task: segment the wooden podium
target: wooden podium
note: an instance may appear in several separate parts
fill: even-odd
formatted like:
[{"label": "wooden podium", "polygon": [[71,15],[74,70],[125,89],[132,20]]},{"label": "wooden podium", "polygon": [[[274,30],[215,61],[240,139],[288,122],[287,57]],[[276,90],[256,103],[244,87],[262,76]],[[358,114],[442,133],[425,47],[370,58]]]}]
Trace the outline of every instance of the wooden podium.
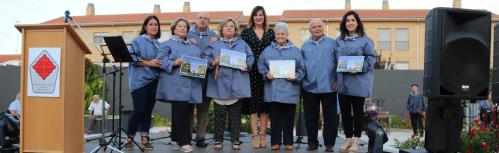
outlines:
[{"label": "wooden podium", "polygon": [[[22,55],[21,78],[21,117],[20,152],[51,152],[80,153],[84,152],[83,124],[84,88],[85,54],[89,54],[90,50],[72,27],[68,24],[36,24],[32,25],[16,25],[16,27],[22,34]],[[59,81],[59,97],[50,97],[28,96],[28,79],[34,80],[27,74],[34,65],[29,65],[28,59],[31,48],[60,48],[59,77],[55,80]]]}]

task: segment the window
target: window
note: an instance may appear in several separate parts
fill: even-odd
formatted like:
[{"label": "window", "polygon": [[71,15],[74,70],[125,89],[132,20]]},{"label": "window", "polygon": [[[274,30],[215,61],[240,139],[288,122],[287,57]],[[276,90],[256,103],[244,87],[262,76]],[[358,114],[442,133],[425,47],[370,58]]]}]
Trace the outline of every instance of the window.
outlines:
[{"label": "window", "polygon": [[399,61],[401,62],[395,62],[395,64],[394,69],[397,70],[408,70],[409,68],[409,62],[403,61]]},{"label": "window", "polygon": [[380,49],[382,51],[390,51],[391,49],[391,34],[390,29],[378,29],[378,49]]},{"label": "window", "polygon": [[123,40],[124,40],[126,44],[130,44],[134,37],[134,32],[132,31],[123,31],[122,34]]},{"label": "window", "polygon": [[408,51],[409,49],[409,30],[407,29],[396,29],[396,50],[399,51]]},{"label": "window", "polygon": [[106,32],[94,32],[93,35],[93,42],[98,45],[103,44],[104,42],[103,37],[108,35],[108,33]]},{"label": "window", "polygon": [[309,39],[311,35],[309,29],[307,28],[302,28],[301,31],[301,38],[302,42],[306,42],[307,40],[308,39]]},{"label": "window", "polygon": [[161,42],[163,42],[171,38],[172,35],[171,34],[170,30],[163,30],[165,31],[161,31],[161,36],[158,41]]}]

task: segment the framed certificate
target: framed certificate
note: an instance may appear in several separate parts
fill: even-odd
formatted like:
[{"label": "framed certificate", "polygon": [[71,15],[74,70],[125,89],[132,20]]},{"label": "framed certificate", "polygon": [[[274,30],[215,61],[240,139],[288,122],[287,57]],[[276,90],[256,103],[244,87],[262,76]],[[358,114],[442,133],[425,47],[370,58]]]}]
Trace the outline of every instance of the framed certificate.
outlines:
[{"label": "framed certificate", "polygon": [[274,78],[285,78],[294,77],[295,75],[295,60],[273,60],[269,61],[269,67],[270,71],[273,75]]},{"label": "framed certificate", "polygon": [[206,74],[208,60],[189,56],[182,56],[183,63],[181,64],[180,69],[180,75],[192,77],[201,78],[205,78]]},{"label": "framed certificate", "polygon": [[363,67],[364,60],[364,56],[340,56],[338,61],[337,72],[361,72]]},{"label": "framed certificate", "polygon": [[246,64],[246,53],[235,51],[224,49],[221,50],[220,59],[220,65],[222,66],[229,67],[243,70]]}]

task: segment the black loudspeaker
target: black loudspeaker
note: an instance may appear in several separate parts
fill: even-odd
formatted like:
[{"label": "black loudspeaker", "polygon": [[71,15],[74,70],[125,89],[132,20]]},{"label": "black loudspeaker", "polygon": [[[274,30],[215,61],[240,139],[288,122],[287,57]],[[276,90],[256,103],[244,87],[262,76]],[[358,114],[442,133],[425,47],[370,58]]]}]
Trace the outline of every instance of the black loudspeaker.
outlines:
[{"label": "black loudspeaker", "polygon": [[487,11],[462,9],[456,8],[435,8],[430,11],[426,17],[425,42],[424,92],[425,96],[432,98],[442,98],[465,99],[485,99],[488,93],[488,87],[490,60],[491,20],[491,13]]},{"label": "black loudspeaker", "polygon": [[457,99],[443,98],[428,98],[428,105],[426,122],[425,131],[425,147],[428,152],[459,152],[461,147],[461,143],[460,134],[462,129],[464,114],[463,108],[461,104],[461,100]]},{"label": "black loudspeaker", "polygon": [[494,28],[494,41],[493,64],[493,74],[492,95],[492,101],[496,103],[499,103],[499,23],[497,23]]}]

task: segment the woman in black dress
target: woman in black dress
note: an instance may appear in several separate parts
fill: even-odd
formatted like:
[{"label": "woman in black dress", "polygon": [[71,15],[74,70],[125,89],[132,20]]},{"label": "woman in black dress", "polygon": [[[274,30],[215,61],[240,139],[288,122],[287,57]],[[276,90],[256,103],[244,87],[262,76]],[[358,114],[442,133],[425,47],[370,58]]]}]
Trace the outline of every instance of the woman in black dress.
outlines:
[{"label": "woman in black dress", "polygon": [[[252,132],[252,144],[254,148],[266,147],[266,130],[269,117],[268,116],[268,111],[269,105],[263,102],[263,85],[264,87],[262,75],[258,73],[257,66],[257,62],[255,62],[250,72],[251,91],[252,95],[248,102],[244,105],[244,112],[250,114],[250,124]],[[244,29],[241,34],[241,38],[251,47],[255,59],[258,59],[261,53],[266,47],[270,45],[275,38],[275,34],[273,30],[269,28],[268,23],[268,19],[264,9],[262,6],[256,6],[252,11],[249,21],[248,27]],[[259,136],[257,124],[258,120],[258,115],[260,118],[260,134]]]}]

